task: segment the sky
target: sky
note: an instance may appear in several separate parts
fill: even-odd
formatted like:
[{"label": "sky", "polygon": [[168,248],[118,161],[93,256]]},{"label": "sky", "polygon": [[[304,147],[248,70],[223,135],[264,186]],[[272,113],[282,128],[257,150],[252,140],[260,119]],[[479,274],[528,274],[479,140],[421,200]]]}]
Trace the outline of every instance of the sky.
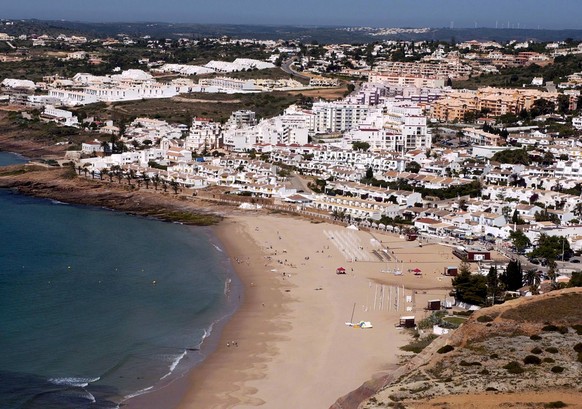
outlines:
[{"label": "sky", "polygon": [[561,29],[582,29],[582,0],[285,0],[70,0],[1,0],[0,19],[25,19],[29,18],[99,22],[171,22],[213,24],[265,24],[365,26],[380,27],[497,27]]}]

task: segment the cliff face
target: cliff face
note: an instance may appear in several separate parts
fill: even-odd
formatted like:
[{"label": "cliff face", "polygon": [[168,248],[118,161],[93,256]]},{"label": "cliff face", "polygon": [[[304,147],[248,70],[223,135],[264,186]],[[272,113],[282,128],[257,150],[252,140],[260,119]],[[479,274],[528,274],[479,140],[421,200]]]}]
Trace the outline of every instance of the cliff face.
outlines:
[{"label": "cliff face", "polygon": [[558,400],[577,406],[582,395],[582,288],[573,288],[553,292],[539,296],[521,299],[478,311],[447,339],[439,339],[407,365],[385,379],[368,382],[355,391],[339,399],[332,409],[397,407],[416,408],[433,407],[460,408],[469,407],[482,408],[497,407],[509,404],[514,407],[542,407]]}]

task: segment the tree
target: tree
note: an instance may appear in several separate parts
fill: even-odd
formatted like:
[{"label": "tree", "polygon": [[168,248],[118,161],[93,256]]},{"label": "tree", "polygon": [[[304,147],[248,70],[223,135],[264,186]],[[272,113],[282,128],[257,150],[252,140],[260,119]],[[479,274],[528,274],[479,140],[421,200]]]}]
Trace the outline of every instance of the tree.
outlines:
[{"label": "tree", "polygon": [[486,303],[488,287],[487,286],[487,279],[485,276],[478,274],[475,275],[471,274],[468,264],[464,261],[459,268],[459,274],[453,279],[452,283],[456,293],[456,298],[460,301],[475,305],[483,305]]},{"label": "tree", "polygon": [[535,221],[539,222],[542,221],[550,221],[556,224],[560,224],[560,221],[557,215],[553,213],[549,213],[547,209],[543,209],[542,211],[539,211],[534,214]]},{"label": "tree", "polygon": [[177,195],[179,189],[179,185],[176,181],[172,180],[170,183],[170,185],[175,194]]},{"label": "tree", "polygon": [[531,161],[528,154],[526,150],[522,149],[510,149],[506,150],[500,151],[494,154],[491,160],[499,162],[505,164],[518,164],[529,165]]},{"label": "tree", "polygon": [[573,272],[570,280],[568,284],[569,287],[582,287],[582,272]]},{"label": "tree", "polygon": [[352,143],[352,149],[355,151],[361,150],[364,151],[368,151],[370,147],[370,144],[366,142],[361,142],[357,141]]},{"label": "tree", "polygon": [[518,261],[513,260],[508,263],[505,273],[501,275],[501,280],[505,286],[508,291],[516,291],[523,286],[523,274],[521,265],[522,264]]},{"label": "tree", "polygon": [[518,210],[514,210],[514,212],[512,216],[511,222],[515,224],[525,224],[525,222],[519,215],[517,211]]},{"label": "tree", "polygon": [[114,172],[112,170],[104,169],[103,172],[109,176],[109,180],[111,184],[112,181],[114,176]]},{"label": "tree", "polygon": [[531,269],[527,271],[526,271],[524,275],[524,279],[526,284],[530,287],[530,292],[531,290],[532,294],[538,294],[538,288],[541,280],[540,275],[536,269]]},{"label": "tree", "polygon": [[512,242],[518,253],[522,253],[527,247],[531,246],[531,242],[527,236],[521,230],[517,230],[512,232],[511,232],[509,237]]},{"label": "tree", "polygon": [[160,178],[158,174],[157,173],[153,176],[152,181],[152,182],[156,191],[157,191],[160,182]]},{"label": "tree", "polygon": [[374,173],[372,167],[370,167],[372,166],[368,167],[366,171],[365,178],[369,180],[373,179],[374,175]]},{"label": "tree", "polygon": [[406,164],[405,171],[408,172],[413,173],[417,173],[420,171],[421,167],[421,166],[418,162],[414,161],[412,161]]},{"label": "tree", "polygon": [[492,299],[492,304],[494,304],[501,294],[501,290],[499,278],[497,269],[495,266],[491,266],[487,276],[487,284],[489,297],[493,298]]},{"label": "tree", "polygon": [[555,111],[555,103],[551,101],[542,98],[535,100],[530,111],[532,117],[535,117],[552,113]]},{"label": "tree", "polygon": [[567,238],[560,236],[549,236],[543,233],[539,236],[536,248],[531,252],[530,256],[534,258],[545,258],[547,261],[560,259],[562,255],[567,256],[573,254]]}]

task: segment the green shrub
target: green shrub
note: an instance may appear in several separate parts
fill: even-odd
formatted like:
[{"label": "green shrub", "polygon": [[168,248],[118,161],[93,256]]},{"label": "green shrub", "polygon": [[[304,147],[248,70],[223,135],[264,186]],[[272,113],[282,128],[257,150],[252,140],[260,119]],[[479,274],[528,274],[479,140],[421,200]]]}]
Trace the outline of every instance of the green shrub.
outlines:
[{"label": "green shrub", "polygon": [[561,401],[553,401],[555,402],[550,402],[545,404],[544,407],[545,408],[562,408],[567,407],[567,404]]},{"label": "green shrub", "polygon": [[467,311],[462,311],[454,312],[454,315],[463,316],[469,316],[473,314],[473,311],[471,310]]},{"label": "green shrub", "polygon": [[530,352],[534,354],[541,354],[543,352],[541,348],[537,347],[533,348]]},{"label": "green shrub", "polygon": [[542,362],[540,358],[534,355],[527,355],[523,360],[524,364],[530,365],[538,365]]},{"label": "green shrub", "polygon": [[574,351],[578,352],[582,352],[582,343],[577,343],[574,347]]},{"label": "green shrub", "polygon": [[553,347],[549,347],[545,349],[547,351],[545,352],[554,353],[552,354],[557,353],[560,351],[557,348]]},{"label": "green shrub", "polygon": [[461,366],[482,366],[482,364],[478,362],[470,362],[463,360],[461,360],[459,364]]},{"label": "green shrub", "polygon": [[494,353],[490,355],[490,358],[493,359],[498,359],[499,357],[500,356],[496,353]]},{"label": "green shrub", "polygon": [[548,363],[554,363],[555,361],[554,359],[550,357],[547,357],[543,359],[543,362]]},{"label": "green shrub", "polygon": [[530,339],[536,341],[541,340],[542,338],[541,336],[537,335],[534,335],[530,336]]},{"label": "green shrub", "polygon": [[493,318],[487,315],[482,315],[484,316],[479,316],[477,319],[478,322],[485,323],[492,322],[493,320]]},{"label": "green shrub", "polygon": [[576,331],[578,335],[582,335],[582,325],[578,324],[574,325],[571,327]]},{"label": "green shrub", "polygon": [[551,368],[551,371],[554,373],[562,373],[564,370],[564,368],[560,366],[555,366]]},{"label": "green shrub", "polygon": [[553,325],[545,325],[542,329],[543,331],[550,332],[557,332],[559,328],[557,326]]},{"label": "green shrub", "polygon": [[519,374],[524,372],[524,370],[520,363],[516,361],[512,361],[502,367],[505,369],[510,373],[513,374]]},{"label": "green shrub", "polygon": [[402,350],[410,352],[418,353],[420,352],[430,344],[436,337],[437,336],[432,334],[424,338],[416,340],[400,348]]},{"label": "green shrub", "polygon": [[454,350],[454,347],[450,345],[445,345],[437,350],[437,353],[442,354],[444,354],[450,352]]},{"label": "green shrub", "polygon": [[578,359],[577,357],[578,362],[581,362],[582,364],[582,352],[579,352],[578,355]]}]

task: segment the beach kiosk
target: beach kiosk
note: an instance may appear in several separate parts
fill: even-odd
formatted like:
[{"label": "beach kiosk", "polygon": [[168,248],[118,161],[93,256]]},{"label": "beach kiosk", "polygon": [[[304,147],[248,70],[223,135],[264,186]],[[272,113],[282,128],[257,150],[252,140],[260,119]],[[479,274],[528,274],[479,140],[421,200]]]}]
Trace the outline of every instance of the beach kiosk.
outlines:
[{"label": "beach kiosk", "polygon": [[346,274],[346,272],[345,268],[341,267],[338,267],[336,270],[336,274]]},{"label": "beach kiosk", "polygon": [[415,320],[415,316],[401,316],[399,322],[399,327],[408,328],[414,328],[416,325]]},{"label": "beach kiosk", "polygon": [[458,268],[455,266],[447,266],[449,267],[444,267],[444,272],[442,273],[446,276],[457,276],[458,274]]}]

